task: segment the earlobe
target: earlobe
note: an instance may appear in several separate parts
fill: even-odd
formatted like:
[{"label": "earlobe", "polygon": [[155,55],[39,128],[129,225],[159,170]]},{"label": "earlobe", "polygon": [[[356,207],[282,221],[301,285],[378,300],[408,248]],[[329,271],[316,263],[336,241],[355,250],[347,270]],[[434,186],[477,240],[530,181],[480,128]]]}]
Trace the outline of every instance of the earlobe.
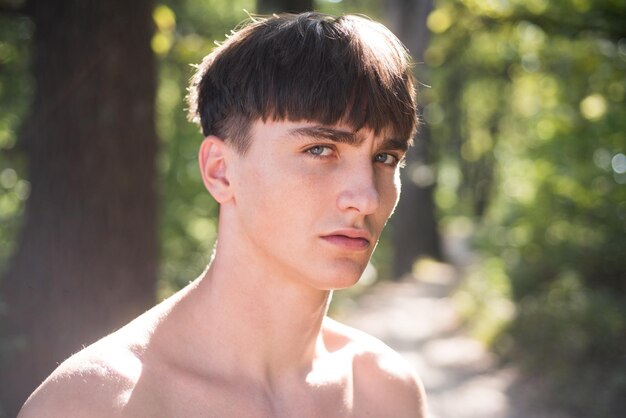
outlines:
[{"label": "earlobe", "polygon": [[218,203],[223,203],[227,201],[231,198],[231,188],[227,173],[227,146],[222,139],[214,136],[208,136],[203,141],[200,147],[199,154],[199,165],[203,181],[205,186]]}]

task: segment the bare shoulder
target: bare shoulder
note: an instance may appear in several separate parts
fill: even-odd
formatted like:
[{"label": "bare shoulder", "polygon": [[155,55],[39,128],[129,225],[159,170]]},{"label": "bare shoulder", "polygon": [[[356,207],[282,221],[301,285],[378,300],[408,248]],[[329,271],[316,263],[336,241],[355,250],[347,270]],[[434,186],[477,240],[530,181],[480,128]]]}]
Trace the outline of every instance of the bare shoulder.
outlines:
[{"label": "bare shoulder", "polygon": [[120,414],[141,372],[141,361],[131,347],[114,344],[106,338],[72,356],[60,365],[33,393],[23,406],[17,418],[76,417],[114,417]]},{"label": "bare shoulder", "polygon": [[384,416],[422,418],[427,417],[426,398],[422,384],[413,367],[399,354],[381,341],[368,334],[328,318],[324,322],[325,337],[333,344],[349,352],[352,359],[352,367],[354,391],[354,406],[357,416]]},{"label": "bare shoulder", "polygon": [[23,406],[18,418],[75,417],[108,417],[129,416],[128,406],[130,397],[137,385],[142,373],[146,369],[150,340],[157,326],[167,316],[173,305],[179,301],[186,293],[182,291],[157,305],[118,330],[75,354],[62,363],[32,394]]}]

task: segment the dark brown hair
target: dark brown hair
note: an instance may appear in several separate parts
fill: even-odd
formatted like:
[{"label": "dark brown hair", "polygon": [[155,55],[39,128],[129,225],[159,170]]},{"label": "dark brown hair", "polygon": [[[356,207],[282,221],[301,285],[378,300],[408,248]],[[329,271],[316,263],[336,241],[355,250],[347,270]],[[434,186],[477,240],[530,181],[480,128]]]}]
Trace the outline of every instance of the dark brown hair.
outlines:
[{"label": "dark brown hair", "polygon": [[374,130],[377,134],[384,130],[400,140],[411,141],[417,125],[413,80],[408,53],[399,40],[384,26],[359,16],[334,17],[318,13],[310,12],[297,15],[286,14],[263,18],[252,18],[250,22],[234,33],[203,60],[191,82],[188,98],[190,120],[200,122],[204,136],[214,135],[231,142],[238,151],[244,154],[249,144],[248,136],[250,125],[254,120],[306,120],[331,125],[342,122],[357,130],[365,127]]}]

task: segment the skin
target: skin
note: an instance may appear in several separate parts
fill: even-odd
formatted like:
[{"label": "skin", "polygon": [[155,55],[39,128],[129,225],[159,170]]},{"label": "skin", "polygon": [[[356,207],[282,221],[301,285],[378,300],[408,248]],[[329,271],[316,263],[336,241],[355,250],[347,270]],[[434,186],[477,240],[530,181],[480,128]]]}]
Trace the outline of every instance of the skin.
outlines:
[{"label": "skin", "polygon": [[345,126],[324,126],[311,122],[256,122],[252,125],[250,149],[242,156],[217,137],[205,138],[198,157],[205,186],[220,204],[218,242],[211,265],[201,277],[124,327],[69,358],[31,395],[18,417],[336,417],[425,417],[425,400],[422,386],[414,372],[397,353],[376,339],[325,317],[332,290],[356,284],[398,199],[400,190],[398,163],[405,153],[399,142],[364,129],[356,132]]}]

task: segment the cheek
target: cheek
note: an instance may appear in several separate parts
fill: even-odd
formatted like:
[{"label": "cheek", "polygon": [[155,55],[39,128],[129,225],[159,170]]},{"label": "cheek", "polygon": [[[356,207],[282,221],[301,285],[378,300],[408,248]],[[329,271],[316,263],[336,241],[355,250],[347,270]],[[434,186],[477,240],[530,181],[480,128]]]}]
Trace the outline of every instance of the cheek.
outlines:
[{"label": "cheek", "polygon": [[[279,193],[281,189],[277,184],[272,171],[267,166],[256,161],[254,164],[248,164],[242,167],[237,176],[235,188],[235,197],[239,212],[248,221],[255,220],[258,224],[259,220],[254,218],[263,218],[267,221],[266,213],[274,209],[272,206],[277,204],[280,199]],[[257,217],[256,214],[262,215]]]},{"label": "cheek", "polygon": [[396,171],[392,179],[388,178],[383,181],[380,188],[381,210],[381,216],[385,218],[385,222],[389,218],[394,211],[399,200],[401,192],[401,182],[398,169]]},{"label": "cheek", "polygon": [[263,212],[267,216],[268,212],[274,215],[271,220],[275,221],[287,217],[294,218],[305,209],[315,198],[315,191],[320,182],[316,180],[315,176],[306,173],[302,168],[297,166],[293,167],[286,161],[270,161],[264,164],[258,164],[243,173],[242,178],[244,182],[241,203],[245,201],[246,207],[257,213]]}]

